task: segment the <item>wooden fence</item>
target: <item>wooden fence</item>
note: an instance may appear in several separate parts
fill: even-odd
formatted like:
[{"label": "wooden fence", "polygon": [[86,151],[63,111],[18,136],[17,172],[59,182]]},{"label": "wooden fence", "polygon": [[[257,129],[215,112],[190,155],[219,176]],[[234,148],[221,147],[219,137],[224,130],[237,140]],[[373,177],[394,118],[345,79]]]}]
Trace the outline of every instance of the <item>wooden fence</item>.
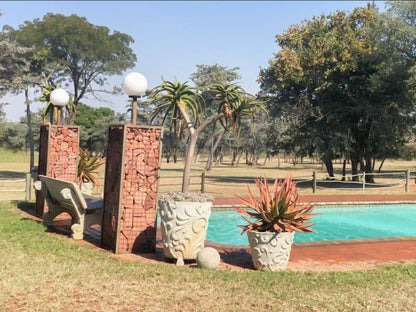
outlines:
[{"label": "wooden fence", "polygon": [[[313,193],[330,189],[345,190],[361,190],[364,192],[367,190],[382,189],[403,188],[404,192],[410,192],[411,181],[414,179],[416,184],[416,171],[411,171],[408,169],[403,171],[388,171],[380,173],[361,173],[354,176],[350,175],[345,177],[337,176],[333,178],[324,175],[318,176],[316,171],[312,171],[310,175],[298,176],[292,177],[300,189],[312,189]],[[190,191],[204,193],[207,185],[222,188],[235,184],[252,184],[255,178],[220,177],[221,183],[218,176],[211,176],[204,171],[200,173],[194,173],[191,176]],[[24,179],[0,179],[0,199],[4,200],[19,199],[32,200],[32,180],[31,176],[28,172]],[[159,183],[159,194],[165,194],[169,192],[176,192],[181,190],[182,174],[175,176],[168,176],[160,178]],[[94,195],[102,196],[102,190],[104,183],[104,177],[99,178],[100,187],[94,191]],[[379,182],[375,183],[370,183],[366,182],[366,176],[372,176]],[[11,195],[18,193],[22,196]]]},{"label": "wooden fence", "polygon": [[21,199],[23,198],[27,201],[31,200],[32,188],[32,179],[30,173],[26,173],[25,178],[16,179],[0,179],[0,199],[5,200]]},{"label": "wooden fence", "polygon": [[[403,171],[388,171],[380,173],[367,173],[363,172],[357,175],[341,176],[331,178],[323,175],[318,178],[317,171],[312,171],[311,175],[297,176],[293,177],[299,188],[311,188],[314,194],[319,190],[331,189],[346,190],[355,190],[360,189],[364,192],[368,189],[377,189],[404,188],[405,193],[410,191],[411,179],[415,179],[416,184],[416,171],[411,171],[408,169]],[[222,184],[216,181],[218,177],[211,176],[202,171],[200,175],[194,174],[191,178],[191,191],[197,191],[204,192],[207,184],[215,184],[219,187],[232,184],[239,184],[244,183],[251,184],[255,178],[249,180],[236,177],[221,177]],[[160,189],[163,194],[165,186],[173,186],[174,184],[166,184],[163,177],[160,182]],[[366,176],[382,181],[377,183],[370,183],[366,182]],[[174,178],[181,179],[181,176],[173,177],[171,175],[170,179]],[[180,188],[176,183],[176,192]]]}]

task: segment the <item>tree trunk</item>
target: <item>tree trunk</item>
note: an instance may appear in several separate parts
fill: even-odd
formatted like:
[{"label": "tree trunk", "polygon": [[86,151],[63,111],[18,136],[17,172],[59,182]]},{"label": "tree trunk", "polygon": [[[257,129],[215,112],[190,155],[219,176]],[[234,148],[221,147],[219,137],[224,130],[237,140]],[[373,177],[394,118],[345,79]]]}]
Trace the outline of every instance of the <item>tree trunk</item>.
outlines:
[{"label": "tree trunk", "polygon": [[32,125],[31,119],[30,102],[28,92],[28,87],[26,86],[25,92],[26,112],[27,119],[28,133],[29,142],[30,156],[30,165],[29,172],[31,172],[31,171],[34,166],[34,143]]},{"label": "tree trunk", "polygon": [[374,176],[371,174],[373,173],[372,168],[372,158],[370,157],[366,157],[365,162],[365,166],[364,168],[366,173],[365,180],[366,183],[375,183]]},{"label": "tree trunk", "polygon": [[270,157],[270,154],[268,153],[266,153],[266,156],[264,160],[263,165],[265,165],[267,161]]},{"label": "tree trunk", "polygon": [[342,179],[340,180],[345,181],[346,179],[346,166],[347,160],[345,159],[343,160],[342,175]]},{"label": "tree trunk", "polygon": [[198,153],[197,154],[197,155],[194,161],[194,164],[197,164],[198,163],[200,159],[200,155],[202,154]]},{"label": "tree trunk", "polygon": [[215,144],[214,141],[214,137],[212,138],[210,151],[209,155],[205,168],[208,171],[212,169],[213,161],[215,153],[217,149],[222,138],[226,131],[224,130],[218,137],[215,141]]},{"label": "tree trunk", "polygon": [[380,174],[383,165],[384,165],[385,160],[384,158],[381,162],[380,166],[379,167],[378,171]]},{"label": "tree trunk", "polygon": [[232,155],[231,166],[234,166],[236,161],[237,153],[235,149],[232,150]]},{"label": "tree trunk", "polygon": [[351,157],[351,165],[352,181],[359,181],[358,171],[358,167],[359,161],[358,157],[352,156]]},{"label": "tree trunk", "polygon": [[218,165],[222,164],[223,162],[224,155],[223,152],[223,147],[222,145],[218,154],[218,156],[216,156],[216,159],[215,164]]},{"label": "tree trunk", "polygon": [[196,133],[190,134],[190,139],[188,144],[188,148],[186,154],[184,170],[183,177],[182,188],[182,192],[189,192],[190,184],[190,178],[192,162],[198,137],[199,136]]},{"label": "tree trunk", "polygon": [[237,161],[237,166],[240,162],[241,157],[242,155],[242,153],[240,150]]},{"label": "tree trunk", "polygon": [[334,171],[332,161],[330,158],[327,158],[323,159],[323,161],[327,170],[327,172],[331,180],[334,179]]}]

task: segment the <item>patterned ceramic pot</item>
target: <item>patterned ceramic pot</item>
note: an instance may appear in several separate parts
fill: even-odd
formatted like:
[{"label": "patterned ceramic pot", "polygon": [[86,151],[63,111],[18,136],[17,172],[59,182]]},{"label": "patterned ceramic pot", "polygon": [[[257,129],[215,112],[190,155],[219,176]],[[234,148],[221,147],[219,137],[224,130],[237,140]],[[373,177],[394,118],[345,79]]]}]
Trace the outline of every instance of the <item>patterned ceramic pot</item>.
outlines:
[{"label": "patterned ceramic pot", "polygon": [[204,242],[206,238],[206,233],[208,226],[208,221],[211,211],[212,202],[184,202],[164,199],[158,201],[160,218],[161,218],[161,228],[163,243],[163,249],[165,257],[172,259],[177,259],[177,265],[183,265],[183,259],[196,259],[198,253],[204,246]]},{"label": "patterned ceramic pot", "polygon": [[274,271],[285,270],[287,266],[294,237],[294,232],[284,232],[280,233],[272,232],[268,232],[248,231],[247,234],[252,256],[253,265],[254,265],[256,269],[264,271]]}]

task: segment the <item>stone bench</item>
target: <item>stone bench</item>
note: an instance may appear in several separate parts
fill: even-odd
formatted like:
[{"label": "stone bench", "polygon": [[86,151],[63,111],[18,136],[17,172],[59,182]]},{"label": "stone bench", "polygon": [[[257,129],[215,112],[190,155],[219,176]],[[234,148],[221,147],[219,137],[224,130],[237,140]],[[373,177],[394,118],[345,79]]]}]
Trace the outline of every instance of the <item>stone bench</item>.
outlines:
[{"label": "stone bench", "polygon": [[41,189],[48,205],[49,211],[43,214],[44,223],[49,229],[53,228],[53,219],[60,214],[66,212],[72,217],[71,236],[74,239],[83,239],[84,232],[92,225],[97,224],[101,226],[102,220],[102,210],[103,200],[92,196],[86,195],[81,193],[79,186],[75,183],[49,177],[43,175],[39,175],[39,179],[41,183]]}]

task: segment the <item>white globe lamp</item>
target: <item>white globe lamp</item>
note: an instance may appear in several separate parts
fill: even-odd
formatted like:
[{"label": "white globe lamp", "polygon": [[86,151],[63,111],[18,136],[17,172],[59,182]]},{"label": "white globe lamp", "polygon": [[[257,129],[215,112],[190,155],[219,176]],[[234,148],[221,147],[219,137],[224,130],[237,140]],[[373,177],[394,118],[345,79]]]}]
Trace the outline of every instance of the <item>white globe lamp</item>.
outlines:
[{"label": "white globe lamp", "polygon": [[[53,105],[57,107],[58,111],[57,118],[57,124],[60,125],[61,123],[62,107],[66,106],[68,104],[69,100],[69,96],[67,92],[63,89],[62,88],[58,88],[54,90],[53,90],[50,95],[50,101]],[[51,121],[53,121],[53,115],[51,115]]]},{"label": "white globe lamp", "polygon": [[69,96],[67,92],[64,89],[60,88],[56,88],[58,89],[53,90],[51,94],[50,95],[50,100],[53,105],[57,106],[62,107],[68,104],[69,100]]},{"label": "white globe lamp", "polygon": [[131,118],[132,124],[136,125],[137,113],[137,98],[145,94],[148,85],[146,77],[142,74],[137,72],[132,72],[125,77],[122,84],[122,89],[127,95],[133,99],[132,106],[132,114]]}]

